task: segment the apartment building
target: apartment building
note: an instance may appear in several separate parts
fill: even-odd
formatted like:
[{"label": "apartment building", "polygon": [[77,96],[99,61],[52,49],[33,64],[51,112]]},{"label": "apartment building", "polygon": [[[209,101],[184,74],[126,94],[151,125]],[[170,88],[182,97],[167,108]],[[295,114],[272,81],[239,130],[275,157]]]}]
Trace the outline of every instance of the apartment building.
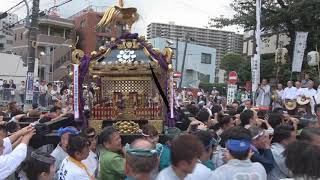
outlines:
[{"label": "apartment building", "polygon": [[[16,14],[12,14],[8,13],[7,17],[0,19],[0,52],[10,52],[12,51],[13,43],[13,37],[14,37],[12,29],[11,30],[10,26],[18,22],[18,17]],[[3,13],[1,12],[0,12],[1,15]]]},{"label": "apartment building", "polygon": [[199,45],[204,46],[212,47],[216,49],[216,60],[215,65],[216,69],[215,82],[218,82],[219,78],[219,70],[221,59],[223,55],[229,52],[242,53],[243,51],[243,35],[237,34],[233,32],[201,28],[185,26],[176,25],[173,23],[166,24],[162,23],[150,23],[147,28],[147,35],[148,39],[156,38],[157,37],[161,37],[173,40],[179,39],[180,40],[184,40],[187,33],[190,38],[191,43]]},{"label": "apartment building", "polygon": [[[184,52],[185,44],[184,42],[178,41],[178,55],[173,63],[174,69],[180,72],[183,72],[182,85],[181,87],[194,88],[198,88],[199,83],[214,83],[215,77],[216,51],[217,50],[211,47],[198,45],[191,43],[187,44],[187,50],[184,67],[183,66],[183,56]],[[148,40],[155,48],[164,49],[167,43],[165,42],[169,39],[161,38],[153,38]],[[177,46],[176,42],[173,42],[172,48]],[[176,64],[176,60],[178,60],[177,62]]]},{"label": "apartment building", "polygon": [[104,6],[88,6],[88,7],[75,14],[68,18],[75,21],[75,30],[77,34],[78,37],[79,35],[79,45],[78,43],[79,48],[83,50],[85,54],[90,54],[91,52],[96,50],[101,46],[105,44],[106,40],[110,39],[111,35],[111,33],[109,29],[103,28],[98,29],[97,26],[98,23],[101,19],[105,10],[108,8]]},{"label": "apartment building", "polygon": [[[36,52],[36,56],[39,60],[39,66],[38,73],[39,79],[49,81],[53,81],[61,79],[67,75],[67,66],[70,62],[71,58],[71,50],[69,46],[72,42],[73,36],[74,22],[71,20],[53,16],[43,16],[39,18],[39,27],[36,44],[35,43]],[[16,26],[12,28],[14,34],[13,45],[13,52],[18,55],[22,57],[25,65],[27,64],[28,58],[28,47],[27,43],[28,33],[28,29],[25,28],[23,24]]]}]

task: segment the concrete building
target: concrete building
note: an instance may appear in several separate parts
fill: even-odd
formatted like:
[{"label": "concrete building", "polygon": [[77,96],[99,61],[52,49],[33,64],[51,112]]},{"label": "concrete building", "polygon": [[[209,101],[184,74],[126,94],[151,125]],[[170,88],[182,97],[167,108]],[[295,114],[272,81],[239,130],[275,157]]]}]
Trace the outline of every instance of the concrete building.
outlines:
[{"label": "concrete building", "polygon": [[[71,57],[71,50],[68,46],[72,43],[74,24],[72,20],[49,16],[44,16],[39,19],[39,32],[38,34],[35,49],[36,47],[36,58],[40,58],[39,65],[39,79],[49,81],[59,80],[67,75],[67,71],[66,66],[70,63]],[[13,50],[14,53],[22,57],[25,65],[27,64],[28,48],[27,44],[27,40],[28,30],[22,25],[18,25],[13,28],[14,35]]]},{"label": "concrete building", "polygon": [[70,17],[68,18],[74,20],[75,24],[75,29],[80,39],[79,40],[79,47],[86,53],[84,54],[89,54],[93,51],[97,50],[100,46],[105,44],[106,40],[107,40],[111,37],[109,29],[97,29],[96,27],[98,23],[101,19],[105,10],[108,8],[106,7],[94,6],[90,6],[86,8]]},{"label": "concrete building", "polygon": [[[6,18],[0,19],[0,52],[9,52],[12,50],[13,44],[14,33],[10,27],[13,23],[14,24],[18,22],[18,16],[15,14],[11,14],[9,13]],[[2,14],[1,11],[0,14]]]},{"label": "concrete building", "polygon": [[[185,63],[184,70],[182,70],[183,56],[185,45],[185,43],[178,41],[178,53],[175,52],[175,55],[178,54],[178,58],[177,69],[175,60],[173,60],[173,64],[174,68],[178,71],[183,72],[182,87],[198,87],[200,82],[207,83],[213,83],[215,78],[216,54],[216,49],[210,47],[198,45],[192,43],[188,43],[187,47]],[[153,47],[161,49],[165,48],[167,39],[163,38],[153,38],[149,40],[153,46]],[[176,47],[175,41],[172,47]]]},{"label": "concrete building", "polygon": [[[266,33],[261,36],[262,40],[261,50],[261,54],[274,54],[277,48],[283,47],[289,44],[290,44],[290,38],[284,33],[277,33],[279,34],[271,33]],[[251,32],[246,32],[244,33],[243,50],[243,54],[249,56],[253,56],[254,54],[255,37],[254,36],[253,31],[249,31]]]},{"label": "concrete building", "polygon": [[[23,66],[22,58],[19,56],[11,54],[1,53],[0,54],[0,64],[2,64],[2,66],[0,66],[0,79],[8,80],[12,79],[16,84],[20,84],[21,81],[26,81],[27,69],[27,67]],[[38,67],[38,60],[36,60],[35,64],[35,68],[36,67]],[[37,74],[37,68],[36,69],[35,74]],[[35,76],[35,79],[37,79],[37,76]]]},{"label": "concrete building", "polygon": [[148,25],[147,31],[147,35],[148,39],[150,39],[158,37],[162,37],[167,38],[172,40],[179,39],[184,39],[187,32],[192,39],[192,43],[198,45],[212,47],[216,49],[216,60],[215,64],[216,70],[216,77],[215,82],[218,82],[219,78],[219,70],[221,59],[223,55],[229,52],[242,53],[243,47],[243,35],[240,35],[233,32],[209,29],[184,26],[175,25],[174,23],[165,24],[161,23],[152,23]]}]

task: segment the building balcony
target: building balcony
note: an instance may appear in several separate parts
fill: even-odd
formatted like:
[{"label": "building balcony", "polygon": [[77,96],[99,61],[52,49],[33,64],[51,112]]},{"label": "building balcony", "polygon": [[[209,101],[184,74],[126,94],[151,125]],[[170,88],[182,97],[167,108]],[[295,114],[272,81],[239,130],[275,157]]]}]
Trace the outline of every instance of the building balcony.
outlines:
[{"label": "building balcony", "polygon": [[57,17],[47,16],[45,16],[39,19],[39,25],[44,24],[42,25],[47,25],[58,26],[70,29],[73,29],[75,26],[73,20],[66,19]]},{"label": "building balcony", "polygon": [[63,44],[67,39],[63,37],[55,36],[50,36],[42,34],[39,34],[38,37],[37,41],[38,41],[40,45],[43,44]]}]

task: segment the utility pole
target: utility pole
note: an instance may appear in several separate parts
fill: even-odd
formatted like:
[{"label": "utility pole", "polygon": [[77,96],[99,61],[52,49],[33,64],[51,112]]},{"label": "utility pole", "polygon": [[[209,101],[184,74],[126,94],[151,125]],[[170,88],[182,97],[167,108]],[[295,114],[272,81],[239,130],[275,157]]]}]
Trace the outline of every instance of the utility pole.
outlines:
[{"label": "utility pole", "polygon": [[27,44],[28,45],[28,49],[27,64],[28,68],[27,75],[27,79],[26,84],[27,82],[26,95],[26,104],[25,109],[29,107],[32,103],[33,99],[33,89],[34,73],[35,69],[36,49],[36,45],[38,30],[38,26],[39,8],[40,0],[33,0],[32,10],[31,19],[31,23],[29,29]]},{"label": "utility pole", "polygon": [[183,58],[181,72],[181,79],[179,83],[179,88],[181,88],[183,79],[184,71],[185,62],[186,58],[187,47],[189,39],[189,34],[187,34],[189,33],[185,34],[185,44]]}]

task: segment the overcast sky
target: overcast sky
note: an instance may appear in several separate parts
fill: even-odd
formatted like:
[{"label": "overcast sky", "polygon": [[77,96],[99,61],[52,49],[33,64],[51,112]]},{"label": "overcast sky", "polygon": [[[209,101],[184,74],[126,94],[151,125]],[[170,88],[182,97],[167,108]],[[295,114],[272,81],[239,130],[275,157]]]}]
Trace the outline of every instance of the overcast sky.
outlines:
[{"label": "overcast sky", "polygon": [[[178,25],[184,25],[198,27],[206,27],[209,17],[218,17],[222,15],[226,17],[231,17],[233,13],[229,5],[232,0],[125,0],[125,6],[132,6],[137,7],[141,17],[138,23],[134,25],[133,31],[138,32],[141,34],[146,34],[146,27],[149,23],[154,22],[167,23],[171,21]],[[59,11],[62,17],[68,17],[90,5],[99,6],[109,6],[118,4],[118,0],[71,0],[73,1],[59,8]],[[8,9],[19,2],[21,0],[0,0],[1,4],[0,11],[4,11]],[[40,0],[40,9],[42,10],[50,8],[53,4],[54,0]],[[21,18],[25,17],[26,8],[23,6],[12,11],[18,14],[20,19]],[[228,27],[223,30],[228,30],[236,32],[239,31],[236,27]],[[59,4],[67,0],[56,0]],[[27,0],[29,3],[31,7],[32,0]]]}]

